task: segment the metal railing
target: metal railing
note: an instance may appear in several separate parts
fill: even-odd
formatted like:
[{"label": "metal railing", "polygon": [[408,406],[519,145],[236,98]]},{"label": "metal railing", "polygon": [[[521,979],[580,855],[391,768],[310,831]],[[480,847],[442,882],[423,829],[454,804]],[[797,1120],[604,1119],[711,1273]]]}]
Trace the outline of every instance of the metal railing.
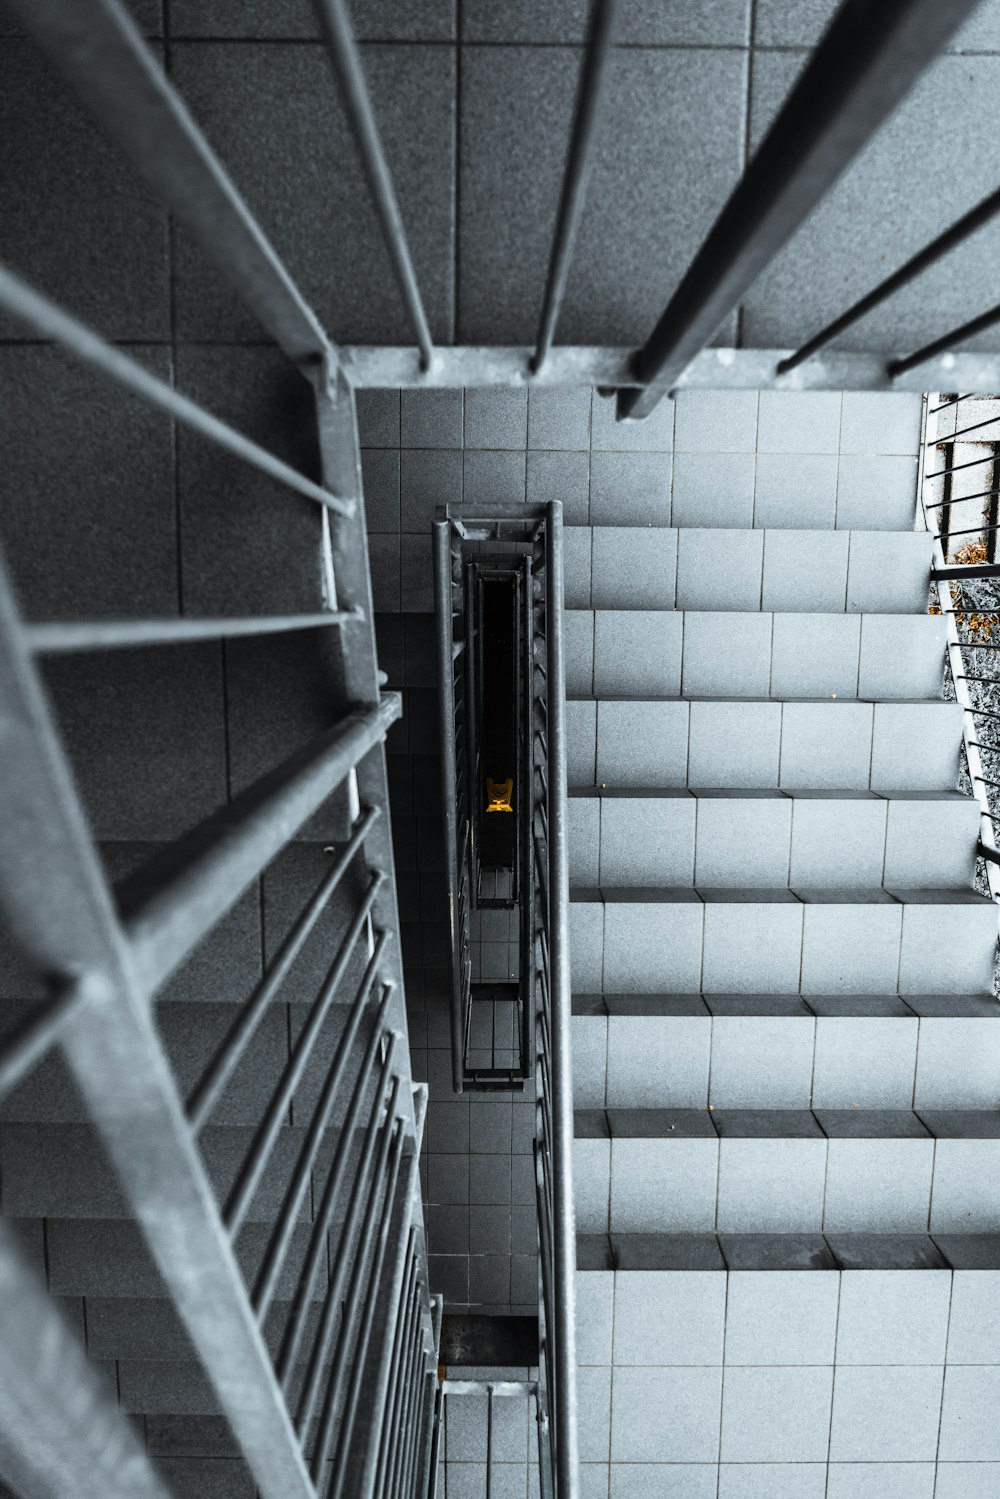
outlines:
[{"label": "metal railing", "polygon": [[572,1182],[571,988],[569,966],[562,520],[560,503],[493,514],[455,506],[434,524],[435,576],[443,744],[443,792],[451,931],[453,1076],[456,1092],[477,1084],[478,1071],[468,1063],[475,1009],[475,975],[469,928],[479,891],[473,798],[479,754],[476,726],[478,692],[471,581],[477,568],[507,555],[524,567],[525,636],[522,643],[520,813],[524,822],[518,898],[521,1011],[532,1045],[522,1053],[523,1079],[534,1084],[536,1104],[535,1164],[539,1270],[539,1463],[542,1495],[570,1499],[577,1491],[575,1316],[575,1221]]},{"label": "metal railing", "polygon": [[[918,478],[919,501],[924,526],[933,535],[931,612],[944,616],[949,664],[956,697],[963,710],[963,737],[970,789],[978,801],[981,815],[978,854],[984,862],[981,877],[992,900],[1000,902],[1000,853],[995,832],[1000,822],[1000,739],[995,730],[1000,717],[1000,676],[996,653],[1000,646],[1000,565],[994,560],[1000,493],[1000,397],[996,398],[999,415],[983,420],[969,420],[977,415],[970,396],[933,394],[924,396]],[[969,459],[955,452],[968,438],[989,448],[985,456]],[[978,475],[988,475],[989,487],[976,489],[984,480]],[[969,524],[978,509],[978,523]]]},{"label": "metal railing", "polygon": [[[0,578],[0,701],[5,739],[0,905],[18,941],[50,992],[0,1054],[0,1085],[8,1090],[53,1049],[64,1055],[264,1499],[310,1498],[327,1481],[335,1492],[417,1494],[429,1474],[435,1339],[415,1171],[424,1098],[409,1077],[382,738],[398,706],[379,695],[353,388],[593,384],[619,390],[618,416],[640,419],[678,385],[921,389],[959,379],[967,390],[1000,388],[997,357],[943,352],[1000,320],[1000,306],[902,357],[823,352],[833,339],[1000,212],[1000,193],[989,196],[797,351],[709,350],[715,332],[977,5],[971,0],[845,0],[642,349],[564,348],[554,342],[600,121],[600,99],[612,55],[615,0],[595,0],[536,340],[532,349],[435,349],[343,0],[314,0],[416,342],[402,349],[338,349],[320,323],[119,0],[12,0],[20,19],[182,227],[193,236],[314,390],[323,482],[309,478],[151,373],[6,267],[0,267],[0,305],[23,324],[320,509],[326,607],[297,617],[24,623]],[[37,680],[41,654],[294,631],[329,628],[339,641],[347,712],[328,734],[264,778],[122,891],[119,910],[103,874]],[[366,959],[364,982],[345,1007],[336,992],[346,969],[336,956],[302,1046],[292,1057],[227,1201],[215,1201],[198,1148],[198,1136],[292,951],[277,956],[193,1097],[183,1101],[151,1019],[156,990],[334,788],[344,787],[354,818],[335,867],[365,874],[344,941]],[[540,1394],[553,1454],[541,1477],[564,1499],[576,1494],[569,1007],[559,511],[546,516],[545,727],[532,741],[533,945],[539,1114],[538,1177],[543,1340]],[[331,1198],[350,1191],[344,1214],[372,1255],[344,1252],[337,1269],[346,1315],[328,1299],[304,1390],[316,1438],[288,1404],[286,1376],[301,1347],[294,1332],[273,1365],[260,1331],[295,1213],[286,1211],[255,1286],[244,1285],[232,1247],[275,1137],[276,1121],[332,1004],[348,1009],[376,1090],[349,1095],[365,1143],[362,1174],[329,1177]],[[25,1493],[72,1499],[164,1495],[163,1484],[0,1226],[0,1298],[11,1340],[0,1373],[0,1472]],[[977,793],[989,785],[980,756],[993,746],[966,736]],[[934,577],[944,609],[953,579],[942,553]],[[964,661],[958,612],[948,615],[953,663]],[[997,849],[984,819],[982,852],[993,865]],[[987,722],[987,712],[969,697],[965,717]],[[312,921],[313,902],[299,915],[296,942]],[[304,1151],[324,1132],[318,1112]],[[334,1063],[329,1092],[349,1074]],[[321,1385],[338,1325],[331,1378]],[[955,671],[961,693],[976,674]]]},{"label": "metal railing", "polygon": [[[322,475],[316,483],[178,392],[7,269],[0,269],[0,304],[27,328],[319,508],[324,609],[297,616],[24,623],[0,567],[0,719],[4,751],[0,796],[0,909],[15,945],[42,982],[46,993],[0,1050],[0,1091],[7,1092],[55,1053],[67,1066],[180,1321],[263,1499],[425,1494],[429,1487],[440,1307],[429,1294],[418,1167],[427,1093],[410,1075],[383,743],[401,701],[380,693],[354,397],[337,352],[118,0],[16,0],[23,22],[175,215],[196,237],[313,388]],[[144,647],[322,629],[333,637],[341,712],[326,733],[300,748],[112,891],[103,870],[41,687],[37,659],[44,654]],[[0,1307],[5,1335],[0,1377],[0,1475],[28,1499],[166,1499],[166,1487],[127,1420],[28,1267],[10,1231],[0,1223]],[[154,1002],[168,980],[335,793],[344,831],[329,865],[186,1097],[154,1024]],[[216,1196],[202,1152],[202,1135],[320,919],[338,924],[327,968],[230,1183]],[[296,1099],[327,1049],[332,1053],[305,1119],[258,1264],[244,1277],[236,1251]],[[369,147],[379,153],[342,4],[323,5],[333,55]],[[263,1331],[281,1285],[287,1310],[273,1357]],[[313,1186],[317,1192],[300,1267],[289,1251]]]}]

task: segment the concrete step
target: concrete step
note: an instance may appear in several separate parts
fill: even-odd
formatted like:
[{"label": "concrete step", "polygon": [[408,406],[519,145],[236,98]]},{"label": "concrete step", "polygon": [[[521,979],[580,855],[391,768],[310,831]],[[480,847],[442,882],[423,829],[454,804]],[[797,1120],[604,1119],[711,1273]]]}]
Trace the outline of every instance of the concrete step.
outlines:
[{"label": "concrete step", "polygon": [[[86,1125],[40,1122],[0,1125],[0,1170],[4,1181],[4,1212],[18,1218],[56,1217],[99,1220],[125,1218],[126,1208],[119,1186],[94,1130]],[[282,1200],[307,1134],[304,1127],[285,1127],[281,1130],[248,1214],[248,1221],[273,1224],[280,1214]],[[255,1130],[246,1126],[208,1127],[200,1135],[200,1146],[207,1171],[219,1201],[223,1200],[252,1144]],[[330,1130],[313,1174],[313,1190],[321,1194],[336,1135]],[[299,1219],[304,1224],[311,1218],[311,1195],[306,1192]]]},{"label": "concrete step", "polygon": [[570,923],[573,987],[583,992],[746,993],[829,994],[991,992],[997,941],[997,912],[991,902],[970,890],[898,889],[822,890],[689,888],[594,888],[571,889]]},{"label": "concrete step", "polygon": [[896,702],[848,701],[674,700],[645,697],[615,700],[605,697],[567,702],[568,780],[572,787],[663,788],[669,787],[953,790],[957,783],[963,712],[957,704],[916,699]]},{"label": "concrete step", "polygon": [[[61,1297],[166,1299],[168,1293],[135,1221],[127,1218],[51,1217],[42,1229],[40,1220],[15,1220],[28,1241],[37,1240],[39,1263],[47,1264],[50,1290]],[[236,1255],[246,1281],[251,1284],[261,1266],[273,1226],[250,1220],[236,1241]],[[295,1227],[276,1293],[281,1300],[290,1299],[295,1293],[308,1245],[312,1225],[302,1223]],[[327,1265],[323,1258],[312,1295],[321,1301],[327,1290]]]},{"label": "concrete step", "polygon": [[564,540],[566,605],[571,609],[624,610],[675,609],[725,611],[767,610],[801,612],[897,613],[927,611],[932,535],[923,531],[834,531],[612,525],[567,527]]},{"label": "concrete step", "polygon": [[[581,1451],[592,1472],[620,1475],[641,1474],[643,1485],[619,1492],[726,1496],[850,1499],[988,1495],[994,1491],[997,1306],[996,1239],[986,1256],[988,1270],[950,1263],[938,1237],[891,1238],[904,1263],[879,1264],[880,1234],[846,1247],[851,1235],[801,1237],[790,1264],[759,1258],[762,1237],[726,1234],[698,1240],[714,1253],[713,1266],[658,1264],[654,1247],[664,1238],[647,1238],[637,1263],[623,1246],[635,1235],[611,1236],[626,1262],[577,1274],[578,1379],[588,1418],[581,1426]],[[669,1487],[650,1480],[657,1471],[670,1474]]]},{"label": "concrete step", "polygon": [[569,801],[570,879],[578,885],[779,887],[784,884],[836,888],[866,886],[971,886],[981,814],[976,801],[957,792],[784,792],[776,789],[741,791],[598,787],[572,790]]},{"label": "concrete step", "polygon": [[696,1271],[734,1272],[779,1271],[882,1271],[952,1270],[966,1273],[1000,1271],[1000,1233],[927,1234],[843,1233],[820,1234],[742,1233],[588,1233],[577,1234],[577,1262],[579,1274],[613,1271],[631,1272]]},{"label": "concrete step", "polygon": [[616,697],[812,699],[938,699],[942,695],[945,630],[943,617],[924,614],[775,613],[770,611],[608,611],[571,610],[566,617],[566,682],[569,697]]},{"label": "concrete step", "polygon": [[857,1233],[989,1233],[995,1228],[1000,1207],[1000,1111],[664,1109],[577,1110],[574,1151],[577,1221],[580,1232]]},{"label": "concrete step", "polygon": [[[289,1058],[290,1046],[306,1022],[310,1007],[304,1004],[285,1005],[275,1000],[265,1013],[212,1116],[214,1126],[256,1127],[273,1097]],[[188,1098],[222,1044],[238,1012],[232,1003],[161,1002],[156,1008],[157,1025],[183,1098]],[[51,1053],[40,1062],[31,1075],[0,1102],[0,1121],[86,1123],[91,1116],[66,1066],[57,1054]],[[331,1007],[290,1107],[291,1123],[307,1127],[346,1021],[351,985],[345,980],[342,1001]],[[330,1128],[338,1127],[367,1040],[363,1032],[352,1049],[340,1110],[335,1103]],[[8,1002],[11,1021],[30,1007]]]},{"label": "concrete step", "polygon": [[1000,1109],[1000,1005],[992,995],[958,996],[754,996],[575,995],[572,1025],[574,1100],[579,1108],[599,1108],[876,1109]]}]

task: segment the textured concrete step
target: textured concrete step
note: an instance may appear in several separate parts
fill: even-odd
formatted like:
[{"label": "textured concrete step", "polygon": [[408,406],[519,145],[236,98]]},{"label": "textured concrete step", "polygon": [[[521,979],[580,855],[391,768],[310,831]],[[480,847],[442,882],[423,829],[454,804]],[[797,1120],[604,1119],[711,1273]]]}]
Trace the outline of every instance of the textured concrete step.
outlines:
[{"label": "textured concrete step", "polygon": [[988,1233],[994,1231],[1000,1209],[1000,1111],[617,1109],[577,1111],[574,1162],[578,1228],[583,1232],[882,1233]]},{"label": "textured concrete step", "polygon": [[580,700],[567,702],[568,774],[570,786],[757,788],[953,790],[957,782],[963,711],[957,704],[940,701],[873,702],[869,701],[667,701],[649,698],[624,700]]},{"label": "textured concrete step", "polygon": [[[581,1426],[581,1449],[595,1465],[610,1454],[613,1475],[641,1474],[645,1485],[620,1492],[691,1495],[782,1496],[797,1499],[926,1496],[937,1495],[970,1499],[995,1493],[995,1417],[997,1315],[995,1253],[989,1271],[952,1267],[923,1235],[927,1251],[920,1268],[894,1268],[838,1263],[831,1247],[843,1238],[815,1239],[818,1263],[760,1269],[740,1267],[738,1236],[720,1235],[720,1242],[735,1259],[727,1268],[625,1268],[577,1272],[579,1381],[589,1419]],[[671,1474],[670,1487],[659,1486],[652,1475]]]},{"label": "textured concrete step", "polygon": [[970,886],[973,882],[980,814],[977,801],[956,792],[783,792],[777,789],[741,791],[672,788],[620,789],[600,787],[572,790],[569,801],[570,876],[579,885],[677,886],[689,883],[708,886],[777,887],[783,884],[843,888],[863,886]]},{"label": "textured concrete step", "polygon": [[[23,1231],[36,1230],[40,1262],[47,1258],[50,1289],[57,1295],[109,1298],[165,1298],[168,1293],[134,1220],[122,1218],[92,1219],[52,1217],[45,1224],[45,1251],[42,1247],[42,1225],[22,1223]],[[251,1284],[260,1267],[272,1232],[272,1225],[249,1221],[237,1239],[236,1254],[245,1278]],[[307,1251],[311,1225],[301,1223],[293,1231],[289,1252],[276,1291],[280,1299],[292,1298]],[[313,1294],[315,1299],[322,1299],[327,1289],[327,1264],[322,1259]]]},{"label": "textured concrete step", "polygon": [[982,992],[992,990],[997,938],[997,912],[992,903],[970,891],[951,889],[869,890],[709,889],[684,887],[671,889],[578,888],[571,891],[570,921],[573,986],[582,992],[749,993],[832,994]]},{"label": "textured concrete step", "polygon": [[[0,1128],[0,1170],[4,1180],[4,1212],[19,1218],[50,1217],[94,1219],[119,1219],[127,1216],[121,1190],[93,1129],[84,1124],[6,1123]],[[271,1223],[279,1216],[283,1197],[306,1137],[305,1127],[283,1127],[248,1212],[249,1221]],[[200,1144],[208,1174],[219,1199],[223,1200],[251,1146],[255,1131],[245,1126],[209,1127],[202,1132]],[[336,1134],[329,1132],[329,1147],[320,1151],[313,1183],[321,1193]],[[306,1223],[311,1213],[310,1195],[307,1191],[300,1213],[300,1220]]]},{"label": "textured concrete step", "polygon": [[993,996],[910,996],[912,1006],[903,996],[756,996],[752,1007],[745,996],[596,996],[574,998],[573,1043],[574,1099],[578,1107],[784,1108],[1000,1108],[1000,1005]]},{"label": "textured concrete step", "polygon": [[877,1234],[867,1233],[809,1234],[621,1233],[577,1234],[578,1271],[724,1271],[735,1272],[774,1271],[887,1271],[946,1270],[986,1272],[1000,1271],[1000,1234]]},{"label": "textured concrete step", "polygon": [[937,699],[942,693],[945,635],[943,617],[920,614],[861,614],[692,611],[610,611],[571,611],[567,616],[566,651],[567,693],[575,697],[675,697],[804,699]]},{"label": "textured concrete step", "polygon": [[926,612],[932,540],[928,532],[839,531],[645,527],[603,526],[568,528],[565,534],[565,596],[569,610],[685,610],[886,613]]}]

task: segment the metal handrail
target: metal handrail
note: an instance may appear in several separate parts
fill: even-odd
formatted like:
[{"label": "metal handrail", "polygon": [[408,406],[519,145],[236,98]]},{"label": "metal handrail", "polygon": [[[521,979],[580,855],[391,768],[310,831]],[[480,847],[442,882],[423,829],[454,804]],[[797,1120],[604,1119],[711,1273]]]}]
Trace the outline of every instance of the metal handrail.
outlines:
[{"label": "metal handrail", "polygon": [[[576,1499],[578,1488],[575,1303],[575,1220],[572,1172],[573,1133],[564,639],[563,632],[563,540],[561,504],[555,502],[543,507],[520,507],[512,541],[516,546],[530,532],[540,563],[525,591],[524,698],[522,733],[525,841],[519,898],[530,913],[521,957],[528,960],[530,983],[522,976],[521,995],[532,1039],[528,1076],[534,1079],[537,1104],[535,1146],[539,1267],[539,1329],[538,1434],[542,1494]],[[434,529],[438,659],[444,753],[443,785],[451,909],[453,1073],[457,1092],[466,1085],[465,1060],[471,1001],[465,912],[459,903],[467,846],[458,839],[458,754],[453,733],[456,672],[452,652],[453,546],[512,528],[510,514],[473,516],[451,507]],[[472,626],[465,618],[466,640]]]},{"label": "metal handrail", "polygon": [[[1000,571],[996,565],[949,565],[945,550],[952,534],[947,526],[938,531],[938,514],[943,504],[930,499],[932,482],[944,474],[947,485],[950,471],[927,473],[926,456],[937,443],[954,440],[956,433],[930,433],[931,424],[937,425],[937,415],[967,397],[951,400],[932,394],[923,398],[918,489],[918,501],[924,528],[933,535],[931,587],[937,602],[937,612],[944,616],[948,664],[954,684],[956,699],[962,708],[963,740],[972,790],[980,809],[979,852],[984,859],[987,883],[992,900],[1000,903],[1000,853],[997,846],[994,810],[986,787],[992,784],[983,772],[982,751],[991,749],[980,740],[975,720],[997,716],[973,703],[968,686],[969,680],[1000,682],[1000,678],[981,678],[965,670],[965,654],[985,646],[961,637],[959,618],[976,612],[971,606],[963,611],[957,607],[951,585],[963,577],[996,576]],[[983,497],[952,496],[945,504],[960,504],[966,499]]]},{"label": "metal handrail", "polygon": [[[410,1077],[383,743],[400,701],[380,693],[354,399],[338,354],[119,0],[15,0],[27,26],[176,216],[212,254],[231,284],[313,386],[322,469],[320,483],[299,472],[158,378],[6,268],[0,267],[0,304],[41,336],[319,507],[324,610],[297,616],[24,624],[0,562],[0,684],[6,762],[0,788],[0,909],[19,949],[52,992],[6,1040],[0,1059],[0,1093],[30,1082],[28,1071],[52,1052],[61,1054],[262,1499],[314,1499],[325,1490],[372,1499],[382,1453],[403,1459],[400,1499],[426,1492],[431,1452],[440,1310],[430,1296],[418,1172],[426,1093]],[[150,646],[330,628],[348,708],[335,723],[113,891],[108,886],[40,685],[37,657],[53,652]],[[0,1381],[0,1474],[20,1491],[89,1499],[120,1493],[167,1499],[154,1467],[0,1224],[0,1294],[5,1310],[5,1359]],[[353,820],[335,864],[297,918],[187,1105],[152,1018],[157,991],[335,791]],[[216,1197],[198,1141],[269,1004],[339,886],[341,941],[223,1202]],[[235,1255],[238,1240],[294,1097],[305,1129],[251,1292]],[[315,1165],[344,1083],[350,1093],[275,1361],[263,1334]],[[310,1112],[298,1092],[336,1002],[348,1017]],[[316,1433],[292,1390],[295,1356],[309,1360],[304,1402],[320,1414]],[[329,1261],[329,1283],[317,1331],[308,1316]],[[364,953],[365,970],[346,1004],[341,992]],[[389,1392],[405,1412],[398,1427]]]}]

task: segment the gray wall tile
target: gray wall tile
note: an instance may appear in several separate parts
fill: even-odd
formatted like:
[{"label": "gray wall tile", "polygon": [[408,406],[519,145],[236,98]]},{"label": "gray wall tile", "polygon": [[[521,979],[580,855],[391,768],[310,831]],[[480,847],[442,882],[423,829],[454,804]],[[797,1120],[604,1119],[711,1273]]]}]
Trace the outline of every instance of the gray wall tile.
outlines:
[{"label": "gray wall tile", "polygon": [[821,1368],[726,1368],[723,1397],[721,1455],[723,1462],[817,1462],[826,1459],[829,1435],[832,1370]]}]

